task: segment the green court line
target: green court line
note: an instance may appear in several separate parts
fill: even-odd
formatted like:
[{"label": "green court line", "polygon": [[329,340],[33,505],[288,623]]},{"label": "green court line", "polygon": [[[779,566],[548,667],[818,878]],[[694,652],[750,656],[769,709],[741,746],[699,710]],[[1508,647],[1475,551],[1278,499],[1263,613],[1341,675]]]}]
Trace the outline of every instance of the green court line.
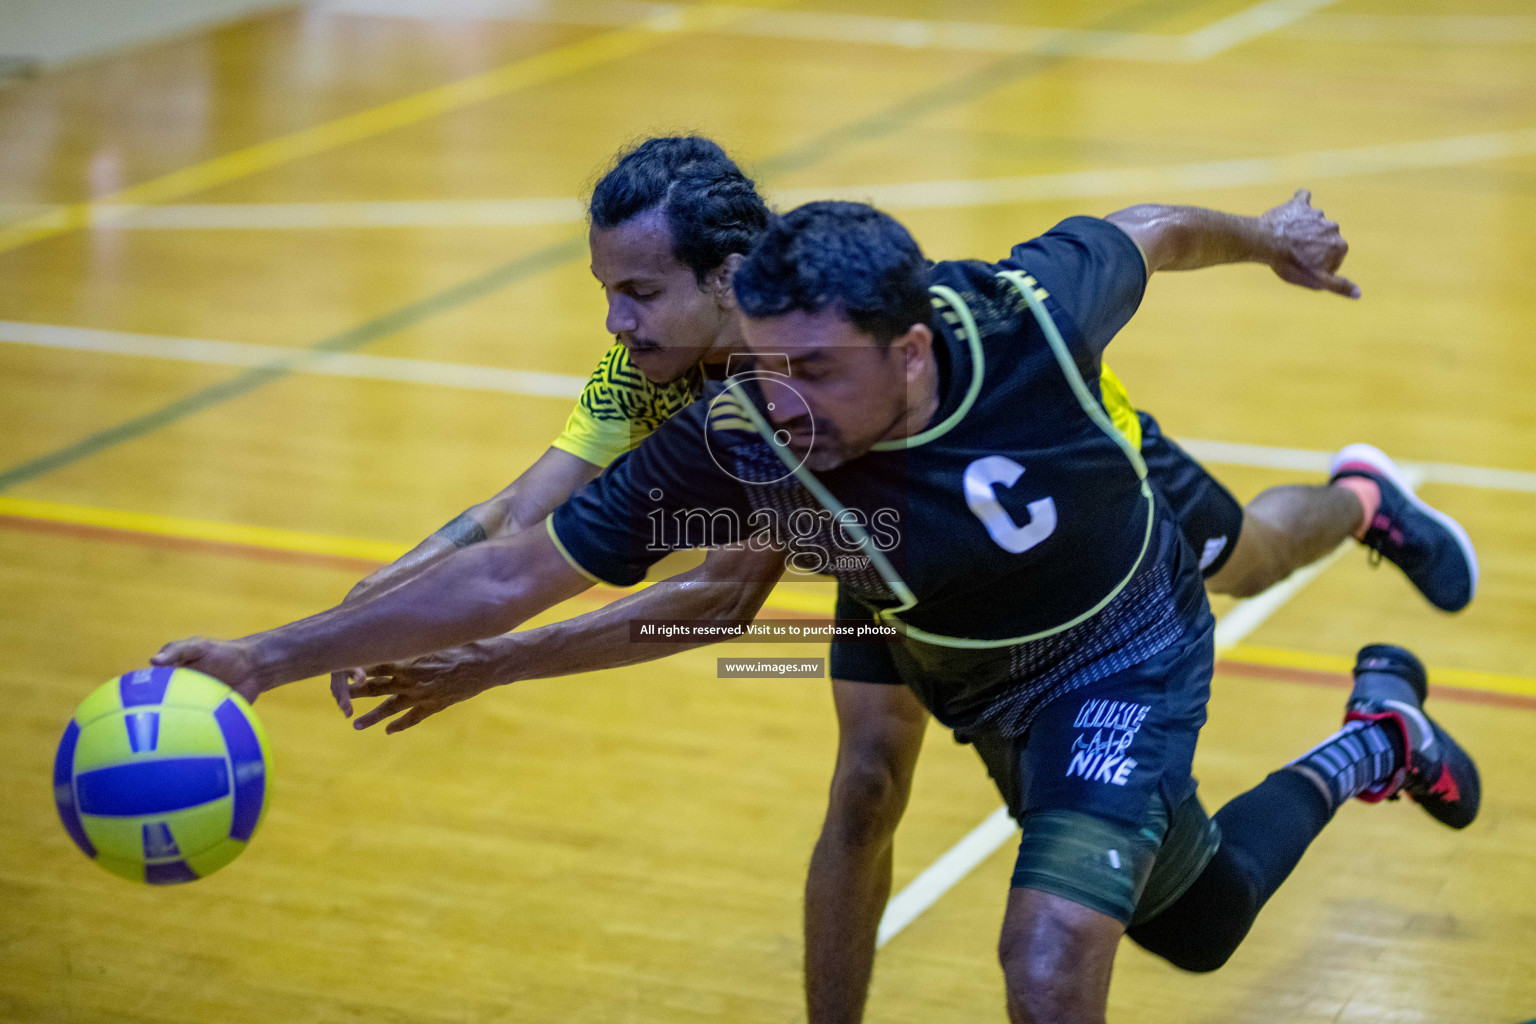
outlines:
[{"label": "green court line", "polygon": [[[1049,70],[1075,57],[1069,54],[1036,54],[1011,55],[951,82],[920,92],[873,114],[752,165],[753,172],[764,177],[806,169],[852,146],[893,134],[925,116],[977,98],[1000,86]],[[257,367],[1,472],[0,492],[61,469],[227,401],[246,395],[293,372],[294,360]],[[305,353],[349,352],[502,288],[579,258],[586,251],[584,238],[572,238],[503,265],[469,281],[391,311],[341,333],[296,350],[295,362]],[[1206,0],[1151,0],[1116,13],[1088,27],[1092,30],[1129,30],[1210,2]]]},{"label": "green court line", "polygon": [[0,492],[29,481],[227,401],[237,398],[293,373],[295,364],[314,354],[349,352],[505,287],[576,259],[585,251],[585,238],[572,237],[500,266],[473,279],[388,312],[359,325],[295,351],[294,358],[250,369],[228,380],[204,388],[160,408],[105,429],[66,446],[0,473]]}]

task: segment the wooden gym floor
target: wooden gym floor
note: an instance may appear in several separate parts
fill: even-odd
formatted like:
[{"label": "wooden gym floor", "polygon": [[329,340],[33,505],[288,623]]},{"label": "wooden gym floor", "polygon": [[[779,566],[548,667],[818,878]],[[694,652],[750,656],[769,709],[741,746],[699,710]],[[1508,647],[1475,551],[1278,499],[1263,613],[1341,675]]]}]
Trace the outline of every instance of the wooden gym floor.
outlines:
[{"label": "wooden gym floor", "polygon": [[[997,256],[1065,216],[1160,199],[1257,213],[1305,185],[1346,230],[1361,303],[1300,292],[1252,266],[1158,279],[1110,358],[1135,397],[1245,498],[1278,481],[1316,479],[1330,449],[1366,439],[1417,465],[1425,496],[1467,525],[1483,558],[1479,600],[1455,618],[1432,612],[1390,567],[1372,571],[1359,551],[1233,619],[1197,768],[1213,808],[1322,736],[1338,721],[1348,657],[1369,640],[1409,642],[1432,668],[1437,714],[1480,757],[1486,790],[1483,818],[1464,834],[1440,829],[1409,803],[1345,807],[1222,973],[1188,977],[1127,946],[1112,991],[1112,1019],[1141,1022],[1511,1022],[1536,1018],[1536,638],[1536,289],[1536,14],[1520,0],[1108,0],[1092,4],[821,0],[728,7],[562,0],[476,4],[481,20],[427,21],[417,0],[342,0],[260,17],[54,72],[0,90],[0,781],[0,1018],[29,1022],[793,1021],[800,1018],[800,889],[832,762],[834,730],[825,683],[715,680],[715,649],[647,666],[496,691],[399,737],[350,732],[314,683],[263,698],[276,787],[263,829],[243,859],[210,880],[166,891],[132,887],[84,862],[57,825],[48,790],[52,749],[73,706],[97,682],[140,665],[163,641],[195,633],[236,636],[333,604],[358,576],[517,474],[560,429],[574,389],[606,346],[601,295],[586,271],[578,198],[619,145],[648,133],[691,128],[720,138],[783,204],[832,193],[875,198],[907,221],[934,257]],[[994,943],[1013,855],[1006,842],[891,940],[879,957],[870,1021],[1002,1020]],[[934,730],[897,846],[900,889],[987,818],[998,802],[972,755]],[[824,586],[776,597],[780,608],[825,606]]]}]

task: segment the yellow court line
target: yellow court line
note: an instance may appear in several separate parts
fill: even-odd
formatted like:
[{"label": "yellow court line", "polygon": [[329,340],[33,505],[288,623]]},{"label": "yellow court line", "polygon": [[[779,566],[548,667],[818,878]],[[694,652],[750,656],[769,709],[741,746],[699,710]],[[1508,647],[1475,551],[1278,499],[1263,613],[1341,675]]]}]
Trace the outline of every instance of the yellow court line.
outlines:
[{"label": "yellow court line", "polygon": [[55,523],[187,540],[202,541],[294,553],[390,563],[410,549],[406,545],[188,518],[0,496],[0,515]]},{"label": "yellow court line", "polygon": [[125,214],[105,207],[158,204],[179,198],[504,95],[632,55],[674,37],[721,28],[767,7],[781,6],[790,0],[766,0],[752,9],[705,4],[667,11],[628,28],[612,31],[510,63],[486,73],[450,83],[248,147],[89,201],[70,204],[0,229],[0,252],[95,225],[111,223]]},{"label": "yellow court line", "polygon": [[832,617],[835,611],[835,598],[828,587],[828,592],[819,594],[796,590],[785,589],[781,587],[773,590],[763,607],[764,611],[778,611],[806,615]]},{"label": "yellow court line", "polygon": [[[0,516],[180,540],[200,541],[295,554],[381,563],[391,562],[410,549],[404,544],[79,505],[0,495]],[[1353,658],[1252,645],[1238,645],[1223,653],[1220,660],[1272,668],[1294,669],[1348,677],[1353,666]],[[1430,671],[1436,687],[1536,698],[1536,679],[1470,670],[1437,667]],[[762,610],[831,617],[834,609],[830,594],[780,587],[772,593]],[[634,590],[654,584],[645,582]]]},{"label": "yellow court line", "polygon": [[[1221,660],[1271,667],[1299,669],[1348,676],[1353,668],[1354,658],[1258,646],[1238,645],[1222,655]],[[1536,698],[1536,679],[1470,670],[1435,667],[1430,673],[1432,686],[1464,690],[1497,693]]]}]

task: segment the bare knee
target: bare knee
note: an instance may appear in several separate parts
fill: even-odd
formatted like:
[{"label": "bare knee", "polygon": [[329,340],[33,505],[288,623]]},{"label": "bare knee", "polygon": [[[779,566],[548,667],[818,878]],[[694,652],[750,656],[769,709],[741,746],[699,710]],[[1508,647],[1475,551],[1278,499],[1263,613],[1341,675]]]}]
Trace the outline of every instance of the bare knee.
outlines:
[{"label": "bare knee", "polygon": [[841,752],[832,783],[826,831],[830,838],[853,847],[882,847],[891,837],[904,812],[910,789],[910,772],[905,770],[898,754],[872,743]]},{"label": "bare knee", "polygon": [[905,809],[909,795],[911,779],[926,726],[927,714],[905,687],[834,681],[834,697],[839,719],[840,739],[823,838],[856,849],[882,849],[887,845]]},{"label": "bare knee", "polygon": [[1123,928],[1118,921],[1065,899],[1029,889],[1013,889],[999,945],[999,957],[1003,970],[1010,1019],[1017,1024],[1104,1024],[1111,967]]},{"label": "bare knee", "polygon": [[1054,957],[1042,955],[1037,949],[1012,947],[1006,944],[1000,947],[1000,958],[1004,975],[1009,1016],[1013,1024],[1075,1024],[1091,1022],[1093,1018],[1075,1014],[1078,1001],[1075,982],[1063,971]]}]

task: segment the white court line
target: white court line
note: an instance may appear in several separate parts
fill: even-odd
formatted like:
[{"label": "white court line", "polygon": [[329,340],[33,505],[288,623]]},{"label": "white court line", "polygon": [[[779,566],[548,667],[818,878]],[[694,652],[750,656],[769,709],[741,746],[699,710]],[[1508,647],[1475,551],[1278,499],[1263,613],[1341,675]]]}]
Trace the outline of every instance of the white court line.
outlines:
[{"label": "white court line", "polygon": [[1284,581],[1253,597],[1237,602],[1217,621],[1215,633],[1215,648],[1218,656],[1236,646],[1276,612],[1356,545],[1353,540],[1346,540],[1330,553],[1317,561],[1296,571]]},{"label": "white court line", "polygon": [[882,947],[936,901],[958,881],[967,875],[1016,834],[1018,829],[1005,806],[1000,806],[974,829],[889,900],[880,922],[877,934],[877,948]]},{"label": "white court line", "polygon": [[1425,140],[1252,158],[985,179],[969,179],[784,191],[774,195],[781,203],[794,204],[818,198],[863,200],[888,209],[954,208],[1134,194],[1146,196],[1159,191],[1225,188],[1281,183],[1304,185],[1310,181],[1372,175],[1405,170],[1448,167],[1536,153],[1536,127]]},{"label": "white court line", "polygon": [[[735,17],[714,31],[720,34],[848,44],[995,53],[1067,54],[1091,58],[1157,62],[1200,62],[1262,35],[1290,26],[1338,0],[1266,0],[1183,36],[1175,35],[937,19],[918,19],[828,12],[724,7]],[[637,0],[567,0],[558,4],[539,0],[456,0],[452,5],[436,0],[323,0],[310,8],[317,13],[424,20],[513,20],[560,24],[627,26],[678,15],[681,5]]]},{"label": "white court line", "polygon": [[1188,34],[1181,39],[1181,51],[1186,60],[1195,61],[1203,60],[1263,35],[1288,26],[1333,3],[1338,0],[1268,0],[1245,9],[1231,16]]},{"label": "white court line", "polygon": [[585,221],[586,205],[580,199],[525,198],[515,199],[433,200],[154,205],[100,204],[96,208],[113,221],[109,227],[182,230],[193,229],[285,230],[348,227],[377,228],[418,227],[515,227],[574,224]]},{"label": "white court line", "polygon": [[[869,202],[889,210],[956,208],[1120,196],[1149,198],[1158,193],[1276,184],[1299,185],[1325,180],[1455,166],[1536,154],[1536,127],[1513,130],[1261,157],[1005,177],[788,189],[769,196],[781,209],[816,199],[846,199]],[[273,229],[413,227],[496,227],[582,223],[585,205],[568,197],[512,199],[381,201],[257,204],[105,205],[98,207],[107,223],[97,229]]]},{"label": "white court line", "polygon": [[340,353],[199,339],[160,336],[29,323],[0,321],[0,342],[217,365],[246,367],[277,366],[297,373],[380,380],[545,397],[578,398],[587,379],[582,377],[355,353]]},{"label": "white court line", "polygon": [[[746,6],[721,8],[736,16],[714,32],[733,35],[845,44],[891,46],[912,49],[938,49],[1005,54],[1026,52],[1160,62],[1190,60],[1180,36],[936,19],[914,19],[829,12],[761,9]],[[325,0],[311,9],[322,13],[429,20],[520,20],[540,23],[625,26],[674,14],[683,9],[678,5],[627,0],[567,0],[558,4],[532,0],[459,0],[448,6],[437,0]]]},{"label": "white court line", "polygon": [[[992,854],[1016,836],[1018,831],[1006,808],[1002,805],[889,901],[878,930],[877,948],[884,945]],[[1346,540],[1329,555],[1297,571],[1285,580],[1254,597],[1236,603],[1216,624],[1215,647],[1218,656],[1237,645],[1353,547],[1354,541]],[[1399,464],[1409,485],[1416,488],[1422,480],[1422,475]]]},{"label": "white court line", "polygon": [[[1332,452],[1195,439],[1180,439],[1179,444],[1200,461],[1251,467],[1326,473]],[[1400,461],[1399,465],[1415,487],[1428,483],[1457,485],[1498,490],[1536,493],[1536,472],[1434,462]]]},{"label": "white court line", "polygon": [[[577,398],[586,382],[585,377],[357,353],[328,353],[274,346],[0,320],[0,343],[237,367],[283,366],[297,373],[389,381],[540,397]],[[1332,452],[1206,440],[1179,438],[1179,443],[1200,461],[1260,468],[1325,473]],[[1399,461],[1399,465],[1417,482],[1447,484],[1536,494],[1536,472],[1446,463]]]}]

